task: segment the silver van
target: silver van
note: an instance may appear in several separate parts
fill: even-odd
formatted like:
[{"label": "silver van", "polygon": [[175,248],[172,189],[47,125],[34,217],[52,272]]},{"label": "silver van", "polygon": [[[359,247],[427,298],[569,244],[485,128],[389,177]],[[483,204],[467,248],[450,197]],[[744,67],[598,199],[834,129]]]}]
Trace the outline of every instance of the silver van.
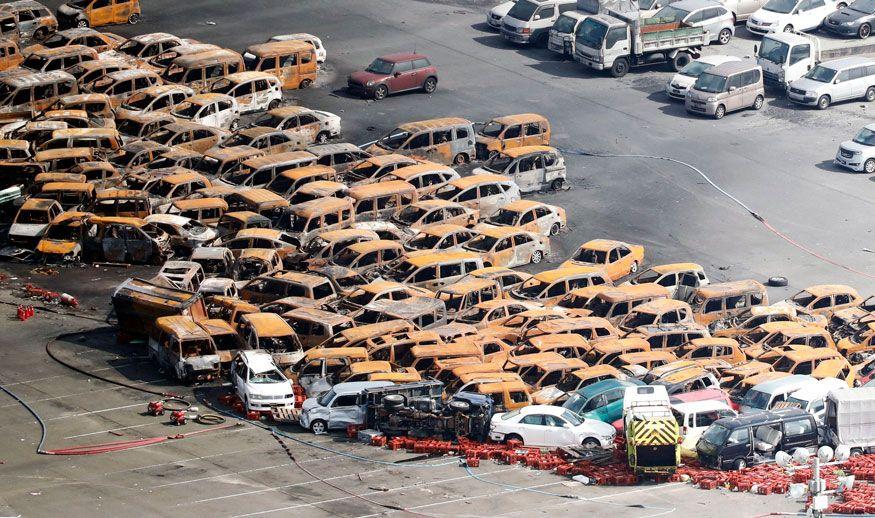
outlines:
[{"label": "silver van", "polygon": [[549,36],[549,32],[555,22],[562,13],[577,9],[577,0],[519,0],[502,19],[501,33],[505,40],[515,43],[526,44],[536,44],[546,47]]},{"label": "silver van", "polygon": [[363,424],[365,419],[365,403],[362,393],[365,389],[385,387],[394,384],[387,381],[364,381],[363,382],[336,383],[329,391],[316,398],[309,398],[304,401],[299,422],[300,426],[311,431],[316,434],[326,433],[329,429],[343,429],[352,424]]},{"label": "silver van", "polygon": [[763,382],[752,387],[745,395],[740,405],[740,412],[744,414],[769,410],[778,402],[785,402],[791,394],[803,388],[818,384],[818,380],[808,375],[792,375]]},{"label": "silver van", "polygon": [[685,107],[688,112],[698,114],[711,116],[716,119],[722,119],[726,113],[747,108],[758,110],[763,107],[765,96],[761,67],[754,60],[742,60],[744,61],[728,62],[712,67],[699,76],[693,86],[689,89],[685,99]]},{"label": "silver van", "polygon": [[861,98],[869,102],[875,101],[875,60],[866,57],[852,56],[824,62],[817,65],[801,78],[791,82],[787,89],[788,98],[793,102],[825,109],[830,106],[833,102]]}]

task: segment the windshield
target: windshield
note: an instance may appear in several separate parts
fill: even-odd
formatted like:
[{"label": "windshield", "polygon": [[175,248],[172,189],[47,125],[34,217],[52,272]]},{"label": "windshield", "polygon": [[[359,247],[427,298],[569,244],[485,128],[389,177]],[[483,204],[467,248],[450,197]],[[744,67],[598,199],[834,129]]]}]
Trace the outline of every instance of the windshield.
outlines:
[{"label": "windshield", "polygon": [[473,306],[464,312],[456,317],[456,322],[463,322],[473,324],[481,323],[488,315],[490,309]]},{"label": "windshield", "polygon": [[587,249],[583,249],[579,249],[573,258],[574,261],[585,263],[602,264],[606,264],[607,252],[603,251]]},{"label": "windshield", "polygon": [[647,270],[635,278],[630,281],[631,284],[636,284],[653,283],[657,281],[661,275],[659,272],[652,270]]},{"label": "windshield", "polygon": [[72,1],[67,3],[67,5],[78,9],[85,9],[90,4],[92,0],[74,0]]},{"label": "windshield", "polygon": [[795,295],[790,300],[797,305],[804,308],[809,306],[817,297],[804,290],[799,293]]},{"label": "windshield", "polygon": [[334,261],[336,265],[348,267],[352,264],[359,254],[355,251],[348,248],[337,255]]},{"label": "windshield", "polygon": [[499,172],[503,172],[511,163],[513,159],[506,155],[501,154],[497,155],[491,159],[485,164],[485,168],[494,171]]},{"label": "windshield", "polygon": [[346,301],[357,306],[364,306],[371,302],[375,299],[375,294],[366,290],[359,289],[348,297]]},{"label": "windshield", "polygon": [[430,234],[422,234],[421,236],[413,239],[407,243],[408,246],[416,250],[423,250],[432,249],[436,247],[441,237],[436,235]]},{"label": "windshield", "polygon": [[484,235],[476,238],[468,242],[465,246],[466,249],[469,249],[474,251],[487,252],[491,251],[497,241],[497,239],[493,237]]},{"label": "windshield", "polygon": [[396,217],[397,220],[406,225],[411,225],[420,220],[427,212],[424,208],[412,206],[407,206],[398,213]]},{"label": "windshield", "polygon": [[387,75],[391,73],[393,68],[393,63],[389,61],[386,61],[380,58],[376,58],[364,71],[376,74]]},{"label": "windshield", "polygon": [[319,405],[324,407],[328,405],[334,398],[336,394],[332,389],[327,392],[319,397],[318,401]]},{"label": "windshield", "polygon": [[577,414],[582,410],[587,401],[587,399],[582,396],[578,393],[574,393],[563,405],[563,407]]},{"label": "windshield", "polygon": [[867,128],[864,128],[854,137],[853,142],[863,145],[870,146],[875,146],[875,132]]},{"label": "windshield", "polygon": [[154,197],[159,197],[163,198],[168,197],[171,193],[175,186],[174,184],[168,182],[158,181],[154,183],[147,189],[150,195]]},{"label": "windshield", "polygon": [[60,34],[56,34],[50,38],[49,38],[42,42],[42,46],[49,48],[59,48],[68,44],[69,38],[64,35]]},{"label": "windshield", "polygon": [[695,78],[702,74],[706,70],[710,68],[714,65],[700,61],[692,61],[680,70],[679,74],[686,76]]},{"label": "windshield", "polygon": [[36,54],[32,54],[20,64],[22,67],[29,68],[35,70],[42,70],[45,65],[46,65],[47,59]]},{"label": "windshield", "polygon": [[20,210],[15,222],[19,224],[45,224],[49,223],[49,212],[42,210]]},{"label": "windshield", "polygon": [[567,410],[560,415],[573,426],[579,426],[582,422],[578,416]]},{"label": "windshield", "polygon": [[519,215],[519,213],[517,212],[504,209],[500,209],[498,213],[487,220],[489,223],[497,225],[506,226],[514,226]]},{"label": "windshield", "polygon": [[45,235],[46,239],[65,241],[73,241],[79,239],[82,226],[65,224],[57,224],[50,226]]},{"label": "windshield", "polygon": [[837,72],[835,70],[819,65],[816,66],[803,77],[819,82],[826,83],[831,82],[835,76]]},{"label": "windshield", "polygon": [[684,18],[689,15],[689,12],[671,5],[669,5],[656,12],[653,16],[654,19],[659,19],[661,23],[677,23],[683,21]]},{"label": "windshield", "polygon": [[763,7],[764,10],[779,13],[786,14],[790,13],[794,9],[798,2],[798,0],[769,0]]},{"label": "windshield", "polygon": [[387,135],[381,138],[377,143],[377,145],[386,149],[394,150],[397,149],[407,141],[410,137],[411,133],[400,128],[396,128]]},{"label": "windshield", "polygon": [[228,94],[235,85],[236,84],[227,79],[221,79],[213,84],[211,88],[211,92],[216,93]]},{"label": "windshield", "polygon": [[703,434],[701,440],[702,440],[716,446],[722,445],[728,437],[730,433],[730,430],[722,425],[712,424]]},{"label": "windshield", "polygon": [[586,46],[592,48],[601,48],[603,40],[609,27],[590,18],[579,25],[576,34],[576,41],[583,43]]},{"label": "windshield", "polygon": [[628,314],[621,323],[621,326],[628,329],[633,329],[639,327],[653,324],[656,319],[656,315],[652,313],[633,312],[633,313]]},{"label": "windshield", "polygon": [[810,403],[810,401],[796,397],[787,397],[786,403],[793,405],[797,405],[801,409],[807,410]]},{"label": "windshield", "polygon": [[848,9],[850,9],[867,14],[875,14],[875,0],[858,0],[849,5]]},{"label": "windshield", "polygon": [[149,105],[153,99],[153,97],[149,95],[136,95],[121,106],[123,108],[134,111],[141,110],[145,110]]},{"label": "windshield", "polygon": [[789,45],[785,43],[769,38],[763,38],[761,46],[759,50],[758,57],[777,64],[782,64],[786,62],[789,50]]},{"label": "windshield", "polygon": [[484,136],[496,138],[498,137],[503,129],[503,127],[499,122],[492,121],[484,125],[481,129],[480,127],[479,133]]},{"label": "windshield", "polygon": [[694,89],[704,92],[711,93],[720,93],[724,91],[726,86],[727,78],[723,76],[716,75],[706,72],[700,75],[695,82]]},{"label": "windshield", "polygon": [[761,391],[750,389],[744,397],[741,404],[744,406],[762,410],[766,410],[770,399],[769,394]]},{"label": "windshield", "polygon": [[286,379],[281,372],[276,369],[258,373],[251,372],[249,382],[255,384],[264,384],[284,382]]},{"label": "windshield", "polygon": [[531,279],[530,281],[526,281],[520,289],[519,292],[523,297],[531,299],[538,297],[545,288],[546,284],[541,282],[536,279]]},{"label": "windshield", "polygon": [[200,105],[194,103],[186,102],[178,104],[172,113],[174,116],[181,117],[189,119],[196,116],[201,107]]},{"label": "windshield", "polygon": [[561,15],[554,24],[553,29],[560,33],[564,33],[569,34],[573,32],[576,21],[576,19],[572,17],[565,15]]},{"label": "windshield", "polygon": [[529,0],[519,0],[508,12],[507,16],[520,20],[527,21],[531,19],[538,6],[537,4]]},{"label": "windshield", "polygon": [[448,187],[439,190],[435,195],[437,197],[444,200],[451,201],[462,191],[460,189],[454,186],[446,186]]},{"label": "windshield", "polygon": [[611,302],[604,300],[597,296],[590,299],[585,303],[583,307],[591,311],[592,316],[606,317],[610,311],[613,305]]},{"label": "windshield", "polygon": [[128,40],[116,49],[121,52],[131,56],[137,57],[145,46],[141,43],[134,40]]},{"label": "windshield", "polygon": [[285,118],[270,114],[265,114],[256,120],[253,124],[256,126],[274,128],[278,129],[281,128],[286,119]]}]

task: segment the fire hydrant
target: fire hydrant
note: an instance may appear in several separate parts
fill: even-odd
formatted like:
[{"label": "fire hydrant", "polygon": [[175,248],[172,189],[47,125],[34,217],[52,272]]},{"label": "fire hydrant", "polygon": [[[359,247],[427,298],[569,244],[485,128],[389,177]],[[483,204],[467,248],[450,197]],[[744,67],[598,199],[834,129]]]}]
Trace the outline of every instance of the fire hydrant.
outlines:
[{"label": "fire hydrant", "polygon": [[185,425],[186,419],[186,410],[176,410],[170,413],[170,422],[175,425],[179,426],[180,425]]},{"label": "fire hydrant", "polygon": [[164,415],[165,413],[164,404],[162,400],[158,400],[148,402],[147,412],[151,415],[154,416]]}]

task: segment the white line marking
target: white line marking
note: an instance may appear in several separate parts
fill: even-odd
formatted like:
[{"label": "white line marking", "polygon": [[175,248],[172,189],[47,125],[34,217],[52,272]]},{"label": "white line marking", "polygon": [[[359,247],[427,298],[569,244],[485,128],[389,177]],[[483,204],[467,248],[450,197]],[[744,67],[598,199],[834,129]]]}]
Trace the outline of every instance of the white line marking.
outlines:
[{"label": "white line marking", "polygon": [[[279,464],[233,472],[224,473],[222,474],[194,479],[163,484],[151,487],[153,490],[168,487],[211,480],[226,477],[274,469],[282,467],[292,466],[294,463],[289,462],[287,463]],[[298,462],[301,464],[317,462],[327,460],[333,458],[342,457],[342,455],[330,455],[325,457],[304,460]]]},{"label": "white line marking", "polygon": [[137,407],[142,407],[144,403],[137,403],[133,404],[98,410],[89,411],[75,414],[60,416],[48,419],[45,421],[53,421],[72,418],[80,417],[95,414],[106,412]]}]

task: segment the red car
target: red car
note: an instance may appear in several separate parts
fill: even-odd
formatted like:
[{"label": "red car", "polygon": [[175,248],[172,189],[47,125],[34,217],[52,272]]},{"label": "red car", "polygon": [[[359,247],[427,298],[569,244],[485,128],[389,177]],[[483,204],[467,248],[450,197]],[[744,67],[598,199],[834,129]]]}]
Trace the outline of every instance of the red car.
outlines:
[{"label": "red car", "polygon": [[438,79],[437,70],[424,55],[412,53],[399,53],[382,56],[376,59],[363,71],[353,72],[348,78],[348,91],[355,94],[370,97],[377,100],[384,99],[387,95],[400,92],[420,89],[429,94],[435,91]]}]

